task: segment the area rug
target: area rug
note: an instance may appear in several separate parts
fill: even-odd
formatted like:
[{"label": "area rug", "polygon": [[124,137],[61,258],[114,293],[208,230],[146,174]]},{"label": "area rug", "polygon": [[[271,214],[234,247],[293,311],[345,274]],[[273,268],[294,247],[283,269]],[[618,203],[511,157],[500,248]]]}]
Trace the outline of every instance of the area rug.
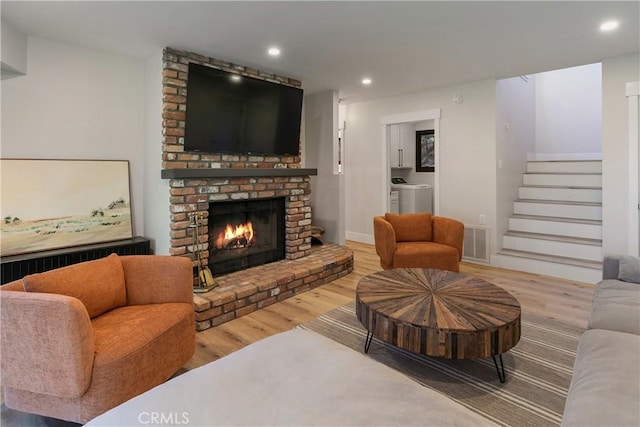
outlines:
[{"label": "area rug", "polygon": [[[518,427],[560,426],[578,341],[584,330],[545,318],[523,313],[521,325],[521,338],[518,344],[503,356],[506,374],[506,383],[500,383],[492,359],[452,360],[422,356],[390,345],[374,338],[367,356],[373,359],[402,372],[424,386],[438,391],[499,425]],[[356,317],[353,302],[299,326],[330,338],[363,354],[366,331]]]}]

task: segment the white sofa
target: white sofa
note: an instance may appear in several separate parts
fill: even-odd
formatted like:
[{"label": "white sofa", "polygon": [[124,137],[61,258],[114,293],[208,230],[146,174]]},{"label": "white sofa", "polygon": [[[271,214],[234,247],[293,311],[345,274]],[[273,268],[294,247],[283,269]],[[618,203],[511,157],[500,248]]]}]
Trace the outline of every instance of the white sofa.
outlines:
[{"label": "white sofa", "polygon": [[89,422],[87,426],[179,425],[188,426],[479,426],[493,426],[490,421],[437,392],[422,386],[400,373],[361,354],[316,333],[301,329],[294,329],[267,338],[211,363],[183,374],[111,410]]},{"label": "white sofa", "polygon": [[597,284],[595,292],[587,331],[581,337],[577,352],[573,375],[563,416],[562,425],[567,427],[572,426],[640,426],[640,259],[610,255],[605,257],[603,264],[603,280]]}]

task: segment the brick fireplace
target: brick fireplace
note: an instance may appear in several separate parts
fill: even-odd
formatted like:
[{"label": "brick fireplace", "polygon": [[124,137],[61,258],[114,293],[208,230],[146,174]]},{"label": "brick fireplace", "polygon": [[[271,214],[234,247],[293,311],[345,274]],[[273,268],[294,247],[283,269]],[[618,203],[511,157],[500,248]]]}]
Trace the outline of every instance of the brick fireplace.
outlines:
[{"label": "brick fireplace", "polygon": [[[301,87],[301,81],[185,51],[165,47],[163,54],[163,104],[162,177],[169,180],[170,222],[170,255],[190,257],[196,266],[197,259],[208,266],[211,250],[209,244],[209,215],[216,205],[229,202],[282,199],[284,203],[284,260],[219,277],[219,286],[212,291],[195,297],[197,328],[201,330],[221,323],[349,273],[352,269],[353,257],[349,250],[331,244],[315,250],[311,245],[311,231],[312,213],[310,201],[310,176],[316,174],[316,169],[302,169],[300,156],[273,156],[235,155],[184,151],[184,143],[188,71],[190,62],[294,87]],[[194,246],[194,232],[189,215],[194,213],[203,215],[205,225],[199,228]]]}]

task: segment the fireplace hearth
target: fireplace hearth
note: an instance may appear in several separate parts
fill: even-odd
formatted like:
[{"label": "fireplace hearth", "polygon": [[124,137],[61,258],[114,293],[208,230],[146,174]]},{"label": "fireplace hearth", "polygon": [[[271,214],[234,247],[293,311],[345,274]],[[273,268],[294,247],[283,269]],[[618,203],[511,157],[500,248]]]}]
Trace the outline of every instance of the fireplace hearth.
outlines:
[{"label": "fireplace hearth", "polygon": [[280,198],[219,202],[211,203],[209,209],[209,266],[213,272],[217,276],[259,265],[277,261],[285,258],[285,197]]}]

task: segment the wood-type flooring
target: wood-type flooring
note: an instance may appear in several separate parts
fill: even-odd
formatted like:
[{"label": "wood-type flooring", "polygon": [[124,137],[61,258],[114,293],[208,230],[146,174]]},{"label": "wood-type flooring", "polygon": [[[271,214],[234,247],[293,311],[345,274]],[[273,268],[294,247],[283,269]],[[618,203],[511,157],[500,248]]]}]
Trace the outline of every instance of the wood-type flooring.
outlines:
[{"label": "wood-type flooring", "polygon": [[[346,245],[354,251],[354,271],[349,275],[314,289],[221,325],[196,334],[196,354],[185,367],[192,369],[222,357],[263,338],[295,327],[355,299],[355,291],[358,281],[364,276],[382,270],[373,245],[348,241]],[[462,262],[460,269],[461,273],[476,276],[488,281],[510,292],[520,303],[523,313],[530,313],[586,329],[595,284],[577,282]]]}]

